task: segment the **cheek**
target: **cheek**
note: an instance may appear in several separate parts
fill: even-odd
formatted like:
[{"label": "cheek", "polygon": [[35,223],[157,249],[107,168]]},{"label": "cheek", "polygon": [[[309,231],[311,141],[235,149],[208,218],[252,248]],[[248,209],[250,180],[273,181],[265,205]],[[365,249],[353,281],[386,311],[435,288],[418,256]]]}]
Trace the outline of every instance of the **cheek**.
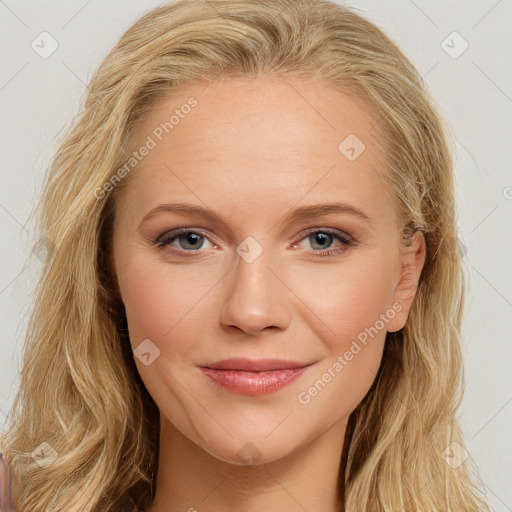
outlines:
[{"label": "cheek", "polygon": [[[307,304],[311,309],[325,324],[328,334],[327,340],[332,349],[345,352],[347,345],[362,333],[374,326],[385,335],[385,323],[379,320],[390,309],[393,292],[393,270],[392,260],[383,258],[382,250],[377,254],[373,254],[365,258],[355,258],[329,270],[323,269],[323,275],[319,272],[315,278],[303,278],[301,296],[308,297]],[[315,282],[316,288],[310,287]],[[359,337],[364,338],[364,334]]]},{"label": "cheek", "polygon": [[[309,293],[310,300],[307,305],[311,312],[304,309],[301,315],[310,317],[309,323],[319,325],[318,321],[314,321],[313,316],[320,318],[323,324],[316,333],[323,341],[326,356],[307,384],[309,388],[304,389],[303,404],[312,399],[327,418],[332,412],[331,408],[333,403],[338,403],[341,410],[347,414],[354,409],[366,394],[375,378],[381,362],[386,333],[386,324],[394,318],[396,311],[390,307],[393,285],[392,261],[374,256],[365,260],[351,262],[345,266],[341,265],[329,276],[326,272],[321,292]],[[302,296],[306,295],[306,287],[311,288],[309,278],[303,280]]]},{"label": "cheek", "polygon": [[186,268],[173,272],[160,262],[150,262],[148,258],[135,256],[128,261],[119,275],[119,283],[127,317],[131,343],[134,348],[145,339],[150,339],[160,350],[164,358],[168,355],[171,345],[173,354],[172,363],[180,360],[180,354],[192,351],[195,343],[200,341],[199,331],[204,329],[207,311],[201,308],[201,304],[207,297],[208,290],[216,283],[211,274],[203,276]]}]

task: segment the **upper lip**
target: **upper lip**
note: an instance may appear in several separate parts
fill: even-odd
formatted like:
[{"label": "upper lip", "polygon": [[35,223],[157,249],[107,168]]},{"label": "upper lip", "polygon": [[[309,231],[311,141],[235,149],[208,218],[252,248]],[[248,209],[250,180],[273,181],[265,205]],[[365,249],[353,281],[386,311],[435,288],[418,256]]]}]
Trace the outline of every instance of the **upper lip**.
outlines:
[{"label": "upper lip", "polygon": [[302,368],[309,365],[311,363],[302,363],[294,361],[272,358],[262,359],[256,360],[244,358],[231,358],[206,365],[206,368],[221,370],[232,370],[256,372],[259,371],[268,371],[286,369],[293,369]]}]

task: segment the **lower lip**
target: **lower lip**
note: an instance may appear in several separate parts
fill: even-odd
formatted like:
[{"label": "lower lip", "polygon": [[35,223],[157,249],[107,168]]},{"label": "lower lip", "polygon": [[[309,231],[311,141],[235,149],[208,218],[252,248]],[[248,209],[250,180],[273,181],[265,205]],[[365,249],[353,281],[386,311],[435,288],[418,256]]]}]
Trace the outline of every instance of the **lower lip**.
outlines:
[{"label": "lower lip", "polygon": [[201,370],[217,385],[225,389],[234,393],[248,395],[260,395],[273,393],[283,388],[298,378],[309,366],[291,369],[285,369],[263,372],[253,372],[230,370],[218,370],[202,367]]}]

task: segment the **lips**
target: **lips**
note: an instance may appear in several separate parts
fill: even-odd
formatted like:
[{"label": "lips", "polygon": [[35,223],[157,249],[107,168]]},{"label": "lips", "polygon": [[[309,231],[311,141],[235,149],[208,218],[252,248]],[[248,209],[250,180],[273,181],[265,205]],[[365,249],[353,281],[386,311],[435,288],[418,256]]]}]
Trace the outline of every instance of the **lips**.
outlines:
[{"label": "lips", "polygon": [[244,358],[231,358],[202,366],[206,368],[217,370],[228,370],[254,372],[262,372],[280,370],[297,369],[309,366],[310,363],[300,363],[300,362],[274,358],[270,359],[271,358],[257,360],[253,360]]},{"label": "lips", "polygon": [[279,359],[272,359],[252,360],[241,358],[232,358],[200,367],[201,371],[215,385],[236,394],[253,395],[263,395],[278,391],[295,380],[306,371],[311,364],[307,364]]}]

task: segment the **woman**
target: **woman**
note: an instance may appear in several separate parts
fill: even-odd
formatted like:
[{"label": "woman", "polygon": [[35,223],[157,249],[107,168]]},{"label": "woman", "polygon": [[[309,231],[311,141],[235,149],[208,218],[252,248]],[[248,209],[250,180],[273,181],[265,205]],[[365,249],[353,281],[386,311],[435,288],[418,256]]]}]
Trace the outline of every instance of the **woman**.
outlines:
[{"label": "woman", "polygon": [[21,383],[1,445],[16,474],[13,493],[16,510],[136,511],[221,510],[409,511],[489,510],[473,479],[456,414],[462,392],[460,333],[465,277],[458,258],[451,155],[446,131],[420,76],[400,50],[376,27],[347,8],[331,2],[312,0],[288,1],[185,0],[157,8],[134,23],[92,77],[83,111],[54,158],[41,202],[41,237],[48,253],[27,337]]}]

